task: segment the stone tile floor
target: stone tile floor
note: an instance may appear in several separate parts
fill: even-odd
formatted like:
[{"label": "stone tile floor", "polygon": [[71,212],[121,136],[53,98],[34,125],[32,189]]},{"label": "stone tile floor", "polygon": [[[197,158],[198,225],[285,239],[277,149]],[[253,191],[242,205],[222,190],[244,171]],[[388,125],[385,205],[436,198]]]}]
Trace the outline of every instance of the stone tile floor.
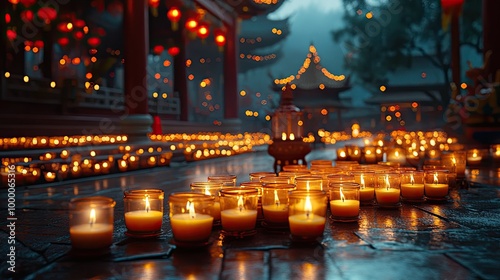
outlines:
[{"label": "stone tile floor", "polygon": [[[199,250],[184,250],[169,244],[172,237],[167,214],[164,218],[163,233],[159,238],[148,240],[131,239],[126,236],[123,215],[123,191],[129,188],[162,188],[167,195],[172,192],[189,190],[189,182],[206,180],[209,174],[236,174],[239,182],[248,181],[249,172],[272,171],[274,159],[264,151],[230,157],[196,162],[171,162],[172,166],[58,183],[16,188],[15,229],[11,230],[6,226],[12,221],[3,220],[0,235],[3,260],[1,266],[1,279],[240,279],[398,279],[404,277],[412,279],[500,279],[500,170],[489,166],[467,171],[468,182],[450,191],[450,199],[444,203],[403,204],[402,208],[385,210],[374,207],[362,207],[359,221],[355,223],[340,223],[328,222],[322,239],[315,243],[303,245],[290,242],[289,232],[271,232],[258,225],[256,236],[241,240],[224,238],[217,227],[213,229],[210,246]],[[68,203],[71,198],[91,195],[108,196],[116,200],[114,242],[108,254],[97,258],[83,259],[72,256],[68,230]],[[335,159],[334,149],[317,148],[306,159]],[[15,249],[15,274],[8,270],[14,263],[8,263],[11,246]],[[0,193],[5,202],[1,204],[1,211],[7,214],[7,190],[1,189]],[[120,260],[140,256],[145,258],[126,261]],[[15,240],[15,244],[8,244],[9,240]]]}]

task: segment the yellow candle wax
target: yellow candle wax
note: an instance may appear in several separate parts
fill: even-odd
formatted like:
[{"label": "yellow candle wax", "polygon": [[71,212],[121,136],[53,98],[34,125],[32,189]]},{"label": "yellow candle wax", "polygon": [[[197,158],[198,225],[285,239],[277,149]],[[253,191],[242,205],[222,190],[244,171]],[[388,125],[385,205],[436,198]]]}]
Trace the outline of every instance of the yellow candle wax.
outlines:
[{"label": "yellow candle wax", "polygon": [[251,210],[245,209],[239,210],[241,209],[229,209],[221,211],[221,220],[222,228],[228,231],[241,231],[252,230],[255,228],[257,217],[257,210]]},{"label": "yellow candle wax", "polygon": [[324,230],[326,219],[323,217],[317,215],[311,214],[308,215],[304,213],[305,214],[300,214],[289,216],[289,221],[290,231],[292,235],[303,237],[314,237],[321,236]]},{"label": "yellow candle wax", "polygon": [[406,184],[401,184],[401,196],[407,199],[420,199],[423,197],[424,193],[424,184],[418,184],[404,183]]},{"label": "yellow candle wax", "polygon": [[374,199],[375,192],[373,187],[364,187],[366,188],[361,188],[360,191],[359,195],[360,201],[369,201]]},{"label": "yellow candle wax", "polygon": [[125,223],[128,230],[132,231],[141,232],[160,231],[162,225],[163,213],[160,211],[153,211],[139,210],[137,211],[132,211],[124,213],[125,219]]},{"label": "yellow candle wax", "polygon": [[287,223],[288,221],[288,216],[289,212],[288,207],[285,203],[285,205],[279,205],[274,204],[270,205],[264,205],[263,208],[263,214],[265,221],[273,223]]},{"label": "yellow candle wax", "polygon": [[174,238],[179,241],[203,241],[208,240],[211,234],[213,221],[213,217],[209,215],[203,214],[197,214],[194,216],[190,214],[186,213],[187,214],[175,214],[170,218],[171,226]]},{"label": "yellow candle wax", "polygon": [[399,203],[400,199],[400,190],[398,189],[392,188],[386,189],[388,188],[379,188],[375,190],[376,195],[376,199],[379,204],[395,204]]},{"label": "yellow candle wax", "polygon": [[425,184],[425,195],[429,197],[440,197],[440,198],[444,197],[448,195],[448,184]]},{"label": "yellow candle wax", "polygon": [[113,235],[113,225],[109,224],[105,224],[99,223],[93,224],[85,224],[75,225],[70,227],[70,237],[73,248],[84,249],[97,249],[109,247],[112,243]]},{"label": "yellow candle wax", "polygon": [[360,204],[358,200],[334,200],[330,201],[330,208],[331,212],[334,217],[354,217],[359,215],[359,212]]},{"label": "yellow candle wax", "polygon": [[213,206],[212,207],[212,215],[214,219],[214,220],[219,221],[221,218],[221,213],[220,202],[214,202]]}]

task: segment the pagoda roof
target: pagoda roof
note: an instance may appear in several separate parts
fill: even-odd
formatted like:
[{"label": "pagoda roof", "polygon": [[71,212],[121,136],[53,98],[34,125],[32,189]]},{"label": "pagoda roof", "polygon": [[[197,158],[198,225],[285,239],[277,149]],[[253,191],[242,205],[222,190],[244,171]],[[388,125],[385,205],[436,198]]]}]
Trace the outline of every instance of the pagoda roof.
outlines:
[{"label": "pagoda roof", "polygon": [[261,15],[241,22],[241,27],[239,42],[240,40],[240,51],[244,52],[258,48],[262,48],[271,46],[284,39],[290,34],[288,18],[280,20],[274,20],[268,19],[266,15]]},{"label": "pagoda roof", "polygon": [[285,84],[290,83],[292,87],[298,89],[298,91],[305,90],[325,90],[327,93],[332,91],[327,89],[335,89],[334,92],[339,93],[342,91],[350,88],[349,77],[342,74],[338,75],[333,74],[320,64],[320,58],[313,44],[311,44],[307,56],[299,70],[298,70],[296,75],[291,75],[285,78],[275,79],[273,87],[277,90],[282,88]]}]

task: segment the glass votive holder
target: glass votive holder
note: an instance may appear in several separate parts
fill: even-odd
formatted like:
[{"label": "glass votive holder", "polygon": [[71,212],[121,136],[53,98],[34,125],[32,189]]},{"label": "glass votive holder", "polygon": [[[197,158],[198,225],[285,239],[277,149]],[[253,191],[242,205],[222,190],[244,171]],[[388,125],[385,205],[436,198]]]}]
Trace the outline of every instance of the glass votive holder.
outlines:
[{"label": "glass votive holder", "polygon": [[455,151],[451,153],[443,153],[441,156],[441,164],[451,172],[455,172],[456,173],[456,177],[460,178],[464,178],[465,176],[465,172],[467,161],[467,155],[465,151]]},{"label": "glass votive holder", "polygon": [[493,161],[498,162],[500,161],[500,144],[493,144],[491,145],[490,146],[490,154]]},{"label": "glass votive holder", "polygon": [[354,182],[355,182],[355,179],[353,175],[349,173],[345,174],[330,174],[326,176],[327,184],[329,185],[332,183]]},{"label": "glass votive holder", "polygon": [[159,189],[137,189],[133,190],[128,190],[124,192],[124,217],[127,230],[126,235],[133,237],[151,237],[160,235],[162,226],[163,217],[164,195],[164,191]]},{"label": "glass votive holder", "polygon": [[259,182],[251,181],[247,182],[241,182],[240,185],[241,187],[245,187],[256,188],[258,191],[258,201],[257,212],[258,210],[257,217],[257,221],[263,221],[262,201],[262,187],[263,183]]},{"label": "glass votive holder", "polygon": [[213,182],[205,181],[207,182],[199,181],[197,182],[193,182],[189,185],[192,192],[200,193],[211,196],[215,199],[214,200],[211,213],[213,218],[213,222],[215,226],[220,225],[220,203],[219,194],[220,190],[224,187],[222,182],[212,181]]},{"label": "glass votive holder", "polygon": [[173,235],[172,243],[180,247],[200,247],[208,245],[212,230],[213,220],[213,211],[214,197],[210,195],[206,195],[202,193],[188,192],[177,192],[169,194],[169,214],[171,227]]},{"label": "glass votive holder", "polygon": [[237,176],[235,175],[210,175],[212,176],[208,176],[207,180],[210,182],[220,182],[224,185],[222,186],[232,187],[236,187]]},{"label": "glass votive holder", "polygon": [[354,181],[360,185],[359,198],[361,205],[373,205],[375,201],[375,171],[351,171],[351,175],[354,177]]},{"label": "glass votive holder", "polygon": [[362,161],[367,164],[374,164],[377,162],[376,147],[374,146],[364,146],[362,150],[363,158],[362,156],[363,160]]},{"label": "glass votive holder", "polygon": [[424,202],[424,171],[406,171],[401,173],[401,197],[404,202]]},{"label": "glass votive holder", "polygon": [[358,221],[359,217],[360,203],[360,185],[357,183],[353,183],[348,182],[344,183],[333,183],[329,185],[329,198],[331,217],[333,221],[338,222],[353,222]]},{"label": "glass votive holder", "polygon": [[260,178],[266,176],[277,176],[276,173],[272,172],[254,172],[249,174],[249,180],[251,181],[260,182]]},{"label": "glass votive holder", "polygon": [[386,162],[395,163],[401,165],[405,165],[406,163],[406,154],[404,149],[398,147],[396,148],[392,148],[388,149],[386,156]]},{"label": "glass votive holder", "polygon": [[273,183],[283,183],[288,184],[293,183],[293,179],[291,177],[287,176],[264,176],[260,178],[260,183],[264,184]]},{"label": "glass votive holder", "polygon": [[303,170],[301,171],[280,171],[278,174],[279,177],[288,177],[291,179],[290,183],[295,184],[295,178],[299,176],[303,176],[310,175],[311,173],[311,171],[307,170]]},{"label": "glass votive holder", "polygon": [[101,196],[93,196],[95,197],[75,198],[69,202],[70,217],[69,218],[69,231],[72,248],[81,251],[85,251],[91,254],[100,254],[103,250],[107,250],[112,243],[113,239],[114,209],[116,203],[112,198]]},{"label": "glass votive holder", "polygon": [[333,164],[332,160],[320,159],[314,159],[316,160],[311,160],[310,163],[311,166],[323,166],[330,167],[334,166],[331,164]]},{"label": "glass votive holder", "polygon": [[355,145],[347,145],[346,144],[347,156],[350,161],[353,161],[360,162],[362,153],[360,147],[359,147]]},{"label": "glass votive holder", "polygon": [[392,172],[388,172],[384,173],[376,174],[375,199],[378,207],[387,208],[396,208],[401,206],[400,197],[401,178],[401,174]]},{"label": "glass votive holder", "polygon": [[258,209],[257,211],[258,203],[258,191],[256,188],[246,187],[240,187],[238,188],[227,188],[221,190],[221,223],[222,229],[221,233],[225,236],[230,237],[242,238],[254,235],[256,232],[255,228],[257,219]]},{"label": "glass votive holder", "polygon": [[323,179],[321,176],[311,175],[307,175],[305,176],[299,176],[295,178],[295,185],[297,190],[323,190]]},{"label": "glass votive holder", "polygon": [[482,158],[483,160],[483,155],[480,149],[471,149],[467,151],[466,157],[467,165],[470,166],[476,167],[481,164]]},{"label": "glass votive holder", "polygon": [[271,184],[264,184],[262,187],[262,204],[263,216],[264,220],[262,224],[265,228],[272,229],[281,229],[288,228],[288,217],[289,213],[288,206],[288,196],[289,192],[295,190],[295,185],[291,184],[269,183]]},{"label": "glass votive holder", "polygon": [[424,172],[424,190],[425,196],[427,200],[435,201],[439,201],[446,200],[448,195],[449,190],[448,177],[447,171],[443,170],[428,170]]},{"label": "glass votive holder", "polygon": [[348,158],[347,149],[344,147],[338,147],[336,150],[336,161],[343,161],[348,160]]},{"label": "glass votive holder", "polygon": [[292,241],[301,242],[313,242],[323,235],[326,221],[327,205],[327,196],[324,191],[316,190],[312,190],[308,191],[304,190],[295,190],[289,193],[289,216],[288,218]]},{"label": "glass votive holder", "polygon": [[286,165],[282,167],[282,171],[303,171],[308,169],[307,166],[308,165],[298,164],[292,164],[290,165]]}]

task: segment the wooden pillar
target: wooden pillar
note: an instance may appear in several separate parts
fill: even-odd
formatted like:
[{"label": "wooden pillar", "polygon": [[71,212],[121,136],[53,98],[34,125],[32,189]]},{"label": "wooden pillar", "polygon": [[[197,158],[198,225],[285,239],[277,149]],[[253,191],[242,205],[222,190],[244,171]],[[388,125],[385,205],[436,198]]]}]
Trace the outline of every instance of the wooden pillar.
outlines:
[{"label": "wooden pillar", "polygon": [[125,0],[124,23],[124,57],[125,61],[124,66],[124,102],[125,106],[122,118],[122,132],[128,135],[129,141],[136,142],[149,140],[147,134],[151,132],[152,118],[148,111],[147,63],[148,45],[149,40],[148,15],[148,6],[146,0]]},{"label": "wooden pillar", "polygon": [[238,74],[237,64],[238,52],[238,42],[237,33],[238,23],[236,18],[233,18],[233,24],[227,27],[225,51],[224,52],[224,116],[225,119],[238,119],[238,90],[237,86]]},{"label": "wooden pillar", "polygon": [[487,75],[486,79],[494,81],[496,78],[498,83],[500,81],[499,73],[500,67],[500,36],[498,36],[498,29],[500,25],[500,1],[496,0],[483,0],[483,46],[484,54],[491,49],[492,53],[487,65],[486,70]]}]

